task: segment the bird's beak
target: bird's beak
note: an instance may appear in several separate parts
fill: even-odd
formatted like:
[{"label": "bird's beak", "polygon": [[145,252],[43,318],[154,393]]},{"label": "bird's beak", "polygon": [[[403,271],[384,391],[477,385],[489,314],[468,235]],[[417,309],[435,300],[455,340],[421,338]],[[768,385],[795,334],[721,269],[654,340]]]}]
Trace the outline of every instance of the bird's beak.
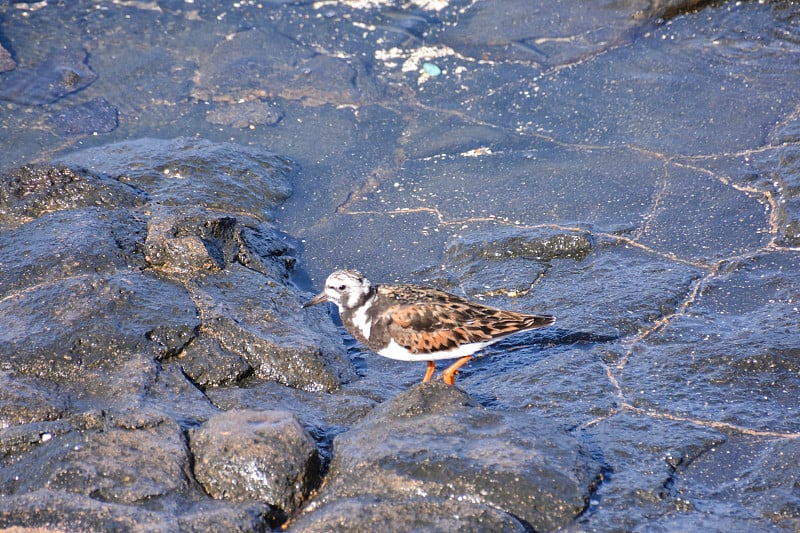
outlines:
[{"label": "bird's beak", "polygon": [[323,291],[310,300],[303,304],[301,308],[306,308],[324,302],[328,302],[328,297]]}]

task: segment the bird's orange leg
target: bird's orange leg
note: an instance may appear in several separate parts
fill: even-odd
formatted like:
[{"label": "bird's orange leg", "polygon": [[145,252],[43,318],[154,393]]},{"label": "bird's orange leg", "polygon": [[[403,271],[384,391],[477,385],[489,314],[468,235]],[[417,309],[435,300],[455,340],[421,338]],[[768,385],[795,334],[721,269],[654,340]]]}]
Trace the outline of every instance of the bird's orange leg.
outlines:
[{"label": "bird's orange leg", "polygon": [[423,382],[429,382],[435,370],[435,365],[434,361],[428,361],[427,364],[427,370],[423,380]]},{"label": "bird's orange leg", "polygon": [[447,368],[443,373],[443,379],[445,383],[450,385],[454,385],[454,377],[455,373],[457,373],[459,368],[465,364],[470,360],[472,355],[459,358],[456,362]]}]

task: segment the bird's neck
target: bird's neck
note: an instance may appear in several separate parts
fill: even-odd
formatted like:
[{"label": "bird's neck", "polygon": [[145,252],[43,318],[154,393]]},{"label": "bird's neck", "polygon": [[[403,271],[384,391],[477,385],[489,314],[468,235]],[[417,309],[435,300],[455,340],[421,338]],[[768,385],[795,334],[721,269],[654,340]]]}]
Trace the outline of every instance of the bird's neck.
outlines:
[{"label": "bird's neck", "polygon": [[340,308],[340,313],[352,313],[366,304],[370,300],[373,298],[376,292],[376,288],[371,286],[367,291],[361,294],[356,298],[349,298],[347,302],[343,302]]},{"label": "bird's neck", "polygon": [[351,307],[340,307],[340,315],[346,330],[358,340],[366,345],[370,345],[370,339],[372,331],[372,320],[369,313],[373,304],[373,299],[376,292],[374,288],[370,288],[370,290],[362,295],[358,300],[357,304]]}]

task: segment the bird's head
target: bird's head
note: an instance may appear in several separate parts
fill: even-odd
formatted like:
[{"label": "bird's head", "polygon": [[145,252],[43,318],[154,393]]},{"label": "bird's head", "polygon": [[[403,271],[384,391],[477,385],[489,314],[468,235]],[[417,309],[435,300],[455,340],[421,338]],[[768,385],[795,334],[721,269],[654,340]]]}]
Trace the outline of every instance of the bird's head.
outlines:
[{"label": "bird's head", "polygon": [[338,270],[329,275],[325,283],[324,290],[303,305],[304,308],[327,301],[335,303],[339,308],[340,312],[344,309],[352,309],[359,306],[368,297],[371,292],[371,285],[364,275],[357,271],[353,270]]}]

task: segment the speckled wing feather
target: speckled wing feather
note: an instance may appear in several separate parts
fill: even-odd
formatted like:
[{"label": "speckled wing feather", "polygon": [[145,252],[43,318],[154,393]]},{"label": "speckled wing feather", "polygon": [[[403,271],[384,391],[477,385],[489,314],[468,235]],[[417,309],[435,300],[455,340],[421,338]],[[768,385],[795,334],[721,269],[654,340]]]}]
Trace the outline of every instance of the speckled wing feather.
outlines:
[{"label": "speckled wing feather", "polygon": [[474,303],[435,289],[401,285],[397,286],[382,286],[379,290],[396,303],[384,309],[379,318],[388,328],[388,332],[397,343],[413,353],[427,353],[451,350],[462,344],[489,342],[520,331],[534,329],[552,324],[554,320],[552,316],[529,315],[500,310]]}]

